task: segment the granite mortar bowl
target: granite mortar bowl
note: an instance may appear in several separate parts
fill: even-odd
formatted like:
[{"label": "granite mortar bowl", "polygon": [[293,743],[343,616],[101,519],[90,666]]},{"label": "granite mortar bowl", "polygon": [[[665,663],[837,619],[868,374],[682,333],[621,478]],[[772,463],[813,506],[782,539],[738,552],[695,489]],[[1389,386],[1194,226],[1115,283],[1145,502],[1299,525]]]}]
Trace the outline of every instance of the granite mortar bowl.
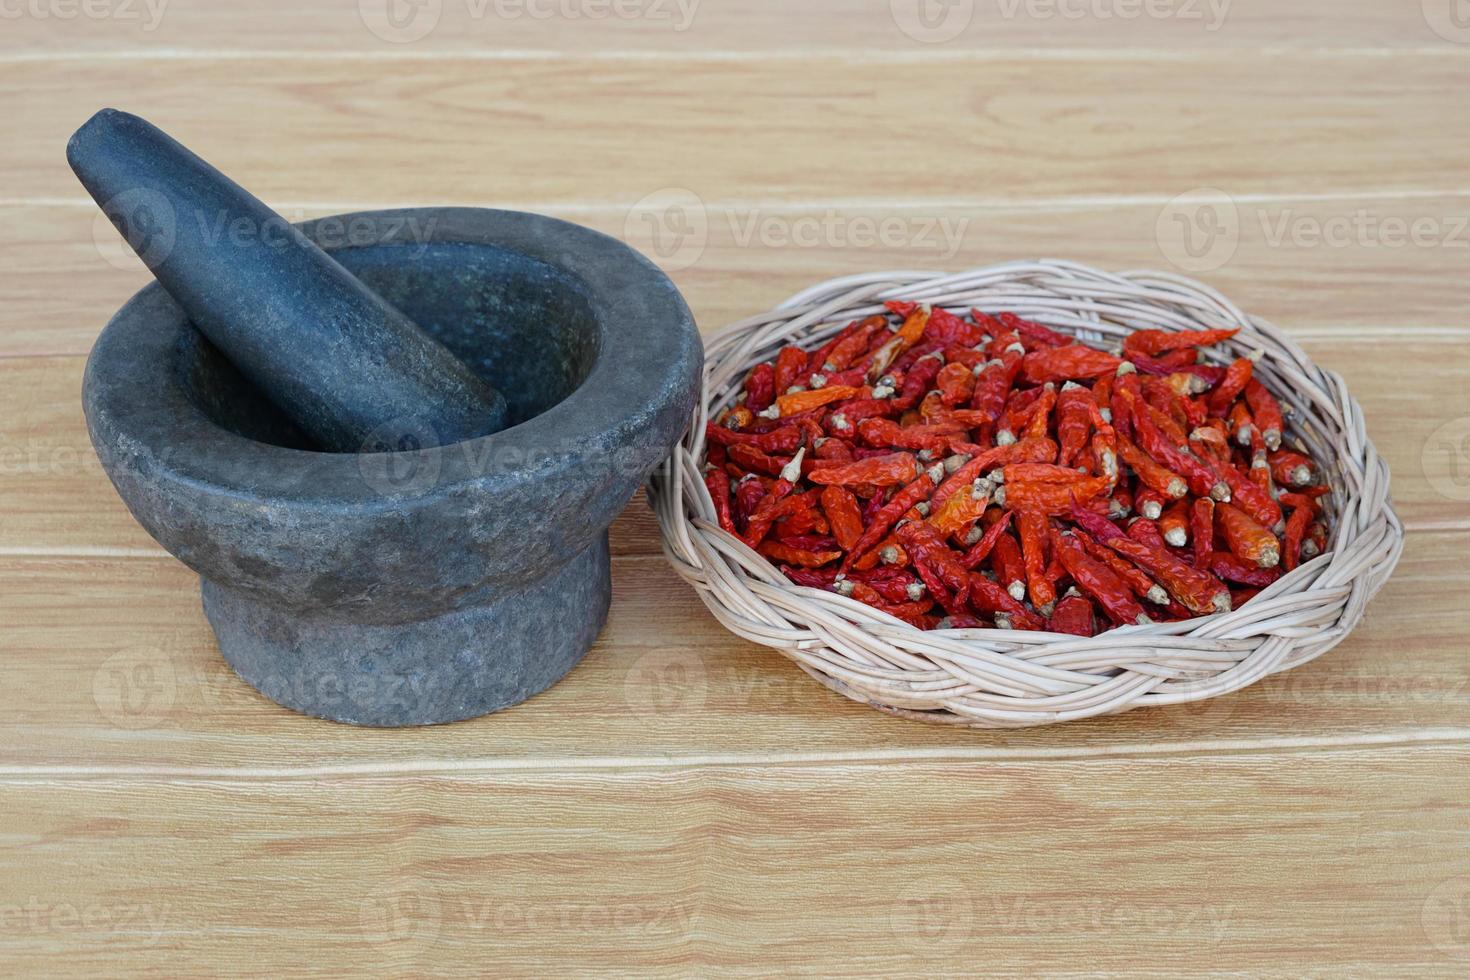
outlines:
[{"label": "granite mortar bowl", "polygon": [[672,283],[647,260],[611,237],[545,216],[479,209],[437,208],[346,214],[303,224],[306,234],[505,393],[512,427],[491,436],[440,446],[427,425],[397,453],[320,453],[207,342],[157,283],[142,290],[108,324],[89,357],[82,395],[91,438],[106,471],[132,513],[156,540],[201,576],[204,608],[225,658],[245,680],[275,701],[309,715],[368,726],[424,725],[473,717],[518,703],[557,682],[581,659],[604,624],[611,596],[607,527],[687,426],[698,388],[703,350],[689,310]]}]

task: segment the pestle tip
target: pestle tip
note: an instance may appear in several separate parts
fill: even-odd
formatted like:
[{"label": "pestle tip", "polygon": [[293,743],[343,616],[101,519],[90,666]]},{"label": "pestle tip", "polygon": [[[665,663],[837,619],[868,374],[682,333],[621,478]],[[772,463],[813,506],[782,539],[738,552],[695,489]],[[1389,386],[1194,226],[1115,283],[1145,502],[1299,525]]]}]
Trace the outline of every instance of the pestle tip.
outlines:
[{"label": "pestle tip", "polygon": [[113,108],[105,108],[96,112],[81,126],[75,131],[68,141],[66,148],[67,161],[74,171],[86,166],[89,158],[96,151],[98,143],[105,140],[109,134],[126,125],[142,122],[141,117]]}]

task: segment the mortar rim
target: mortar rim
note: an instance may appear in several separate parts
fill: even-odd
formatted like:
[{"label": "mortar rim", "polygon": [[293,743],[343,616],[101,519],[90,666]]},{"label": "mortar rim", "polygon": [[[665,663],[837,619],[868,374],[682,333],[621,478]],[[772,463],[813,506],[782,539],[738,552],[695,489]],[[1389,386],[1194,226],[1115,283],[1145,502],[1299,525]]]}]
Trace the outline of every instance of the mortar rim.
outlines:
[{"label": "mortar rim", "polygon": [[[458,485],[501,490],[555,479],[614,446],[642,445],[639,435],[663,421],[656,440],[665,447],[677,438],[698,386],[703,356],[695,320],[675,286],[653,263],[618,239],[573,223],[534,213],[467,207],[429,207],[358,211],[324,216],[299,224],[302,231],[330,253],[360,247],[317,240],[325,222],[373,222],[381,232],[371,246],[420,244],[411,231],[433,221],[425,242],[482,245],[504,249],[536,259],[579,281],[588,293],[602,342],[596,361],[577,389],[550,409],[509,429],[479,438],[415,451],[373,455],[378,459],[433,466],[437,476],[428,486],[390,493],[364,479],[359,454],[300,450],[247,439],[219,425],[186,396],[172,368],[177,354],[172,349],[183,314],[158,283],[151,283],[129,299],[103,330],[89,357],[84,382],[84,405],[93,441],[100,450],[146,451],[146,463],[172,479],[237,495],[300,504],[367,506],[444,493]],[[486,450],[519,451],[542,462],[516,469],[477,470],[472,460],[489,458]],[[291,481],[262,489],[259,477],[274,470],[291,472]]]}]

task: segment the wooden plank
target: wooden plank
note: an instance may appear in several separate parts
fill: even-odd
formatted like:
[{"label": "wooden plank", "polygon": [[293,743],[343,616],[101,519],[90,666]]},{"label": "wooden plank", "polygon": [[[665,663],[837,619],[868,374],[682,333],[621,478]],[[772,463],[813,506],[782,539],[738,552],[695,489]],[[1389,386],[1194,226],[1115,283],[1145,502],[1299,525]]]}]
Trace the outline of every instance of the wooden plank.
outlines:
[{"label": "wooden plank", "polygon": [[[159,550],[128,514],[102,472],[89,443],[79,399],[84,359],[79,357],[0,358],[0,554],[155,553]],[[1394,476],[1394,498],[1401,517],[1414,527],[1470,527],[1470,442],[1470,402],[1453,337],[1441,342],[1308,336],[1303,340],[1308,351],[1322,366],[1341,372],[1365,411],[1371,436],[1388,461]],[[619,554],[654,554],[660,550],[656,526],[642,504],[633,507],[615,528],[614,547]]]},{"label": "wooden plank", "polygon": [[682,51],[799,56],[802,52],[838,50],[942,56],[960,53],[1066,48],[1107,50],[1158,46],[1164,55],[1182,50],[1252,47],[1315,49],[1326,47],[1434,47],[1447,43],[1430,22],[1447,30],[1454,23],[1434,7],[1347,0],[1334,4],[1330,16],[1308,0],[1172,0],[1147,4],[1116,0],[968,0],[930,12],[926,22],[916,0],[812,0],[798,5],[776,0],[618,0],[451,0],[400,8],[397,21],[388,20],[386,0],[354,2],[267,0],[220,5],[200,0],[115,0],[92,5],[93,15],[44,16],[59,5],[9,8],[5,46],[15,52],[148,53],[184,48],[240,52],[309,52],[320,55],[373,54],[404,56],[530,52],[586,55],[661,54],[676,46]]},{"label": "wooden plank", "polygon": [[[1223,291],[1244,309],[1294,329],[1385,328],[1391,324],[1447,326],[1460,323],[1464,308],[1463,271],[1470,254],[1470,194],[1421,197],[1296,198],[1219,202],[1203,197],[1141,203],[1031,208],[956,204],[868,207],[851,202],[803,207],[744,204],[669,196],[639,208],[584,209],[556,207],[546,211],[621,238],[665,265],[707,331],[760,311],[821,280],[868,270],[926,268],[953,270],[1029,257],[1058,256],[1113,269],[1158,268],[1195,275]],[[0,307],[0,354],[84,353],[115,310],[149,277],[94,206],[75,204],[0,207],[0,267],[11,270],[5,304]],[[293,221],[321,215],[330,209],[287,207]],[[1195,259],[1184,248],[1180,219],[1194,229]]]},{"label": "wooden plank", "polygon": [[1447,976],[1462,968],[1467,949],[1460,912],[1470,885],[1470,755],[1463,746],[1385,750],[1039,762],[709,768],[298,781],[22,780],[0,784],[0,965],[10,974],[61,976],[195,975],[228,972],[424,975],[705,975],[714,971],[887,975],[963,971],[980,962],[991,976],[1072,973],[1177,976],[1207,962],[1212,971],[1258,975]]},{"label": "wooden plank", "polygon": [[1173,752],[1245,744],[1390,742],[1427,736],[1470,739],[1470,666],[1455,640],[1459,599],[1470,586],[1462,533],[1412,534],[1404,562],[1352,637],[1315,663],[1216,700],[1031,731],[973,732],[897,720],[829,693],[779,655],[726,633],[659,557],[622,557],[615,561],[613,608],[609,625],[583,664],[551,691],[499,715],[431,730],[369,731],[307,719],[269,703],[227,670],[200,610],[194,576],[170,559],[0,559],[0,621],[6,622],[6,683],[0,686],[0,734],[7,749],[3,772],[211,773],[223,778],[256,771],[335,772],[343,768],[409,772],[462,766],[490,770],[605,767],[633,759],[653,766],[675,760],[818,761],[852,757],[904,760],[939,751],[965,758],[1066,757],[1121,751]]},{"label": "wooden plank", "polygon": [[[0,99],[11,107],[2,154],[8,199],[76,198],[76,182],[58,162],[68,136],[97,106],[98,93],[140,110],[263,197],[323,204],[339,201],[592,202],[629,206],[660,189],[686,186],[707,200],[814,201],[833,194],[870,201],[1083,197],[1137,193],[1143,174],[1151,191],[1169,196],[1214,185],[1236,195],[1462,189],[1470,155],[1470,116],[1445,111],[1445,96],[1470,82],[1470,58],[1299,53],[1272,61],[1268,72],[1254,60],[1223,51],[1181,64],[1126,55],[1038,64],[1023,57],[999,57],[961,66],[945,61],[908,61],[872,67],[860,55],[765,61],[663,59],[599,64],[553,58],[489,67],[435,59],[388,67],[376,60],[182,58],[134,64],[89,60],[0,63]],[[732,118],[712,107],[739,105],[761,123],[732,130]],[[599,98],[585,97],[592,78]]]}]

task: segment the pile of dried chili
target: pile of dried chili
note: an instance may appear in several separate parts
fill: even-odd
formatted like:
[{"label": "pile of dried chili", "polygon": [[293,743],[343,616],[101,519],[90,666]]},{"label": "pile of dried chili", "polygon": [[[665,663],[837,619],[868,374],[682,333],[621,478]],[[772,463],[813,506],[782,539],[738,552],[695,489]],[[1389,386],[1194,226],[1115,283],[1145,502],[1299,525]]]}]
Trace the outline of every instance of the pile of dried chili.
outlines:
[{"label": "pile of dried chili", "polygon": [[1119,625],[1176,620],[1231,609],[1326,547],[1321,471],[1310,458],[1283,445],[1285,419],[1277,401],[1253,374],[1252,358],[1212,364],[1200,352],[1235,335],[1236,330],[1136,331],[1112,354],[1010,313],[962,316],[913,303],[892,302],[886,314],[854,321],[813,351],[790,345],[750,371],[738,401],[708,426],[706,481],[721,528],[771,560],[796,585],[840,592],[924,629],[996,627],[1090,635]]}]

